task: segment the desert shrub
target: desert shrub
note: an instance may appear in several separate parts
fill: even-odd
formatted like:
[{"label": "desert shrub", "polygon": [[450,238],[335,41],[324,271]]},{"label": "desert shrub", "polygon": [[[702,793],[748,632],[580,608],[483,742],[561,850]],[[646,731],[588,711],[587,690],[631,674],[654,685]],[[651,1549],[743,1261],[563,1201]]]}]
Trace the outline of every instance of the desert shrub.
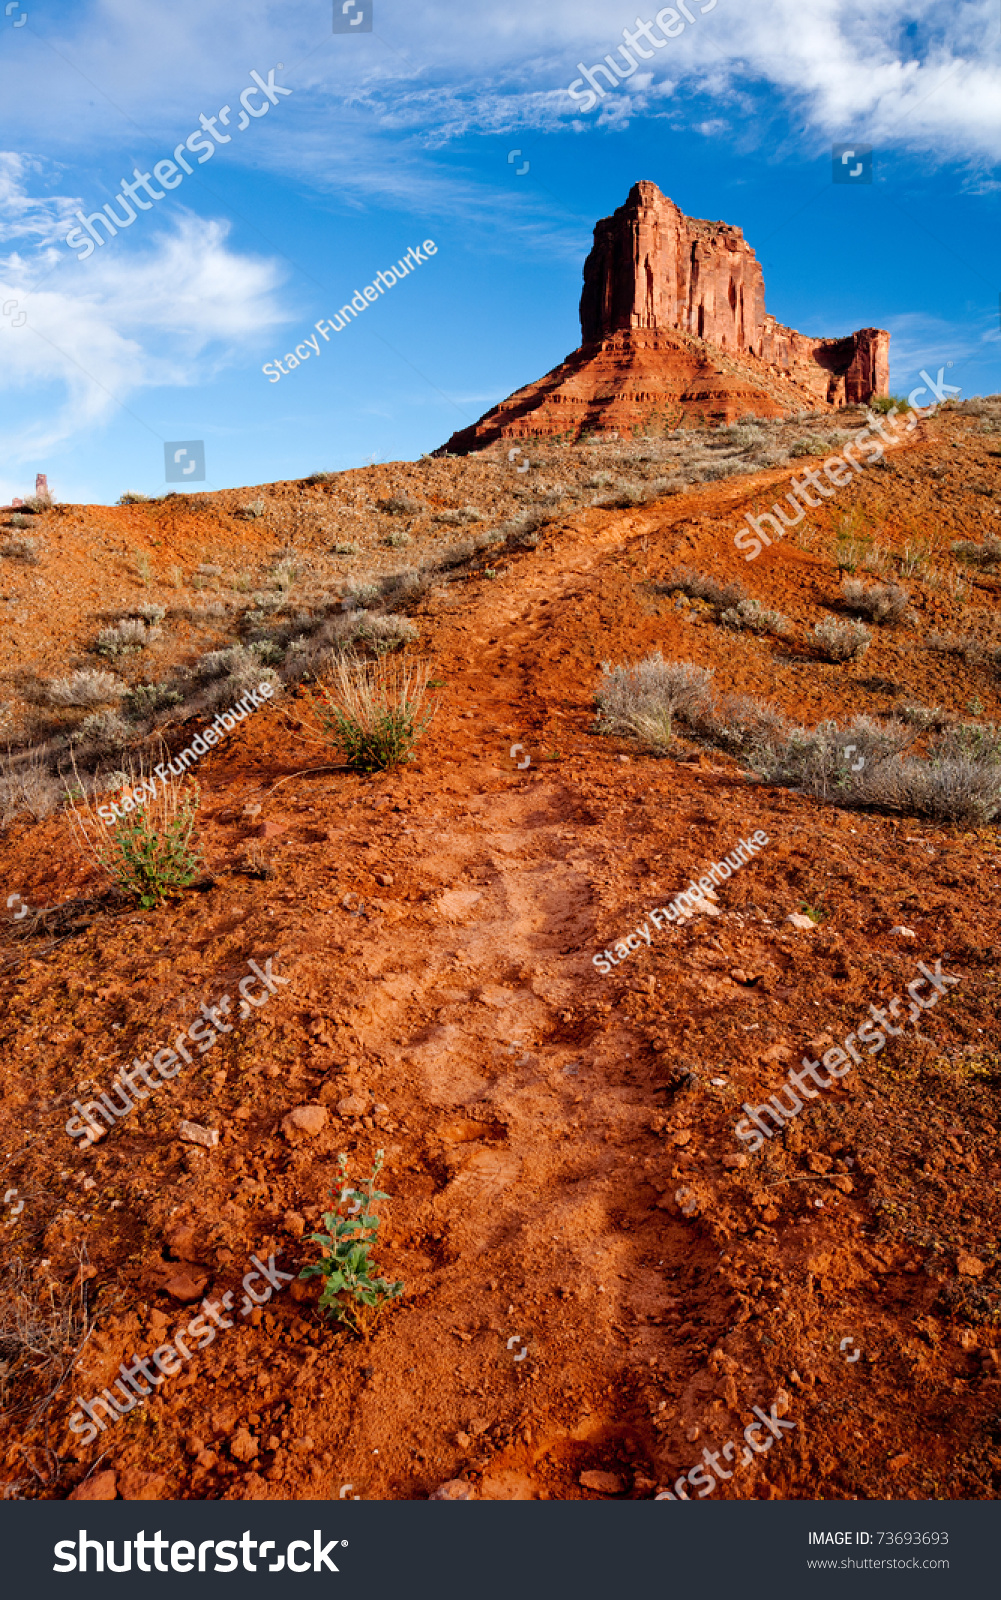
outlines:
[{"label": "desert shrub", "polygon": [[303,481],[306,485],[311,485],[335,480],[339,474],[333,471],[319,471],[309,475]]},{"label": "desert shrub", "polygon": [[82,669],[65,678],[53,679],[48,686],[48,698],[53,705],[84,706],[112,702],[125,694],[126,685],[111,673],[93,669]]},{"label": "desert shrub", "polygon": [[122,494],[119,498],[117,505],[124,506],[138,504],[146,504],[151,503],[149,497],[142,493],[129,491]]},{"label": "desert shrub", "polygon": [[248,520],[254,520],[264,515],[265,509],[265,503],[262,498],[258,498],[237,509],[237,515]]},{"label": "desert shrub", "polygon": [[738,582],[722,584],[714,578],[685,567],[671,569],[663,581],[655,585],[657,592],[666,593],[680,591],[691,598],[705,601],[719,610],[738,607],[748,599],[746,592]]},{"label": "desert shrub", "polygon": [[342,605],[343,609],[364,609],[370,606],[380,598],[380,585],[369,580],[355,579],[349,579],[344,586]]},{"label": "desert shrub", "polygon": [[53,502],[50,495],[28,496],[23,503],[25,509],[29,512],[35,514],[40,514],[52,508]]},{"label": "desert shrub", "polygon": [[406,660],[365,663],[349,658],[337,658],[328,680],[318,680],[315,694],[309,697],[308,716],[323,741],[340,749],[348,766],[364,771],[385,770],[412,760],[412,752],[429,725],[435,708],[424,709],[429,673],[427,665]]},{"label": "desert shrub", "polygon": [[304,1279],[319,1275],[324,1281],[319,1306],[332,1321],[340,1322],[359,1334],[363,1331],[357,1317],[362,1309],[376,1314],[391,1300],[402,1295],[404,1283],[374,1276],[370,1253],[376,1239],[379,1222],[372,1209],[375,1203],[389,1196],[373,1187],[383,1164],[383,1153],[380,1149],[375,1156],[371,1174],[359,1190],[348,1183],[346,1154],[339,1155],[338,1183],[333,1192],[337,1202],[335,1210],[322,1214],[325,1231],[311,1234],[309,1240],[321,1246],[321,1259],[304,1267],[299,1276]]},{"label": "desert shrub", "polygon": [[418,629],[408,618],[392,614],[386,615],[374,615],[366,614],[353,635],[368,644],[375,653],[381,655],[400,647],[415,643],[419,637]]},{"label": "desert shrub", "polygon": [[126,745],[132,735],[132,731],[124,721],[117,711],[102,711],[93,713],[85,718],[81,724],[71,733],[71,740],[76,745],[88,747],[95,751],[99,749],[121,749]]},{"label": "desert shrub", "polygon": [[700,702],[705,702],[710,688],[712,671],[691,664],[666,662],[657,650],[634,666],[602,664],[603,679],[595,696],[598,711],[597,732],[611,734],[624,734],[638,738],[654,750],[665,750],[673,740],[673,719],[691,713]]},{"label": "desert shrub", "polygon": [[710,462],[691,471],[692,482],[709,482],[718,481],[730,476],[739,474],[747,471],[747,463],[735,458],[730,458],[722,460]]},{"label": "desert shrub", "polygon": [[822,722],[815,729],[791,728],[774,740],[757,741],[747,753],[749,764],[770,782],[793,786],[822,800],[890,801],[901,769],[900,754],[914,742],[916,732],[900,723],[881,724],[872,719],[860,716],[841,729],[834,720]]},{"label": "desert shrub", "polygon": [[859,622],[839,622],[829,618],[815,625],[812,634],[814,645],[825,659],[832,662],[840,662],[852,659],[861,659],[869,648],[872,636],[867,628]]},{"label": "desert shrub", "polygon": [[354,556],[360,553],[361,547],[354,543],[347,542],[338,544],[333,547],[333,553],[344,556]]},{"label": "desert shrub", "polygon": [[788,635],[793,629],[789,619],[779,612],[762,608],[759,601],[755,599],[746,599],[740,601],[737,607],[724,610],[719,619],[722,624],[729,627],[749,630],[757,634],[769,632],[781,636]]},{"label": "desert shrub", "polygon": [[1001,813],[1001,766],[968,758],[908,762],[901,777],[898,799],[903,809],[960,827],[977,828],[986,826]]},{"label": "desert shrub", "polygon": [[989,535],[981,545],[975,541],[965,540],[953,542],[950,547],[952,554],[972,565],[986,568],[996,566],[1001,560],[1001,539]]},{"label": "desert shrub", "polygon": [[78,847],[118,889],[148,909],[162,904],[165,899],[194,882],[204,866],[194,834],[200,799],[199,785],[193,780],[163,783],[140,769],[128,774],[128,788],[115,804],[121,813],[107,826],[90,800],[74,799],[69,813],[74,837]]},{"label": "desert shrub", "polygon": [[146,603],[135,608],[135,615],[151,626],[155,626],[161,623],[166,615],[166,608],[160,605],[152,603]]},{"label": "desert shrub", "polygon": [[182,703],[183,699],[182,693],[166,686],[147,683],[135,686],[128,691],[123,700],[123,709],[127,715],[137,720],[153,715],[158,711],[170,708]]},{"label": "desert shrub", "polygon": [[40,751],[32,749],[15,756],[0,757],[0,821],[5,825],[26,810],[37,822],[50,815],[60,802],[62,790]]},{"label": "desert shrub", "polygon": [[19,1414],[18,1400],[23,1392],[37,1392],[38,1385],[54,1383],[67,1366],[67,1357],[77,1350],[88,1329],[87,1278],[81,1273],[76,1274],[72,1288],[54,1281],[50,1275],[39,1276],[17,1255],[9,1256],[0,1279],[0,1404],[11,1418]]},{"label": "desert shrub", "polygon": [[934,652],[962,657],[966,665],[972,665],[983,659],[985,647],[974,635],[962,635],[949,632],[943,634],[930,629],[924,638],[924,647]]},{"label": "desert shrub", "polygon": [[207,577],[216,577],[221,576],[223,568],[220,565],[212,563],[203,563],[198,566],[197,571],[200,575]]},{"label": "desert shrub", "polygon": [[16,511],[9,516],[8,520],[8,525],[20,529],[25,528],[31,525],[31,520],[29,516],[25,515],[21,511]]},{"label": "desert shrub", "polygon": [[26,565],[35,566],[39,565],[41,560],[39,540],[27,536],[17,536],[6,541],[0,548],[0,556],[22,561]]},{"label": "desert shrub", "polygon": [[940,707],[927,707],[915,704],[902,707],[899,713],[902,720],[920,730],[924,730],[935,726],[942,720],[942,712]]},{"label": "desert shrub", "polygon": [[409,534],[401,530],[395,530],[387,536],[385,543],[389,546],[396,548],[400,548],[409,545],[411,541]]},{"label": "desert shrub", "polygon": [[808,436],[795,441],[789,448],[788,453],[791,458],[826,455],[828,446],[826,441],[818,436]]},{"label": "desert shrub", "polygon": [[155,638],[160,637],[160,628],[148,625],[140,619],[128,618],[121,620],[111,627],[101,631],[95,647],[98,654],[112,656],[145,649]]},{"label": "desert shrub", "polygon": [[887,622],[895,623],[905,618],[908,612],[909,596],[901,586],[876,584],[870,586],[859,580],[847,579],[842,583],[842,593],[847,609],[876,623]]},{"label": "desert shrub", "polygon": [[434,521],[453,525],[458,525],[476,522],[485,520],[482,512],[472,506],[468,505],[460,509],[454,510],[443,510],[435,514]]},{"label": "desert shrub", "polygon": [[424,508],[422,503],[405,494],[398,496],[394,496],[379,500],[376,503],[379,510],[389,514],[417,516]]}]

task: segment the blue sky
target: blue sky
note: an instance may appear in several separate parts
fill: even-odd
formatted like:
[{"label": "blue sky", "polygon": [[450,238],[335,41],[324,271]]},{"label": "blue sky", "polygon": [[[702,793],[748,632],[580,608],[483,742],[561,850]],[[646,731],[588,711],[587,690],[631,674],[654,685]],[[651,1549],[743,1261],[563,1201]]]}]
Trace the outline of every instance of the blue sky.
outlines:
[{"label": "blue sky", "polygon": [[[763,263],[768,311],[804,333],[833,337],[870,324],[891,330],[891,385],[901,393],[943,365],[964,396],[1001,390],[999,202],[1001,143],[1001,6],[997,1],[689,0],[681,31],[667,10],[651,56],[586,115],[567,88],[658,8],[571,0],[489,6],[481,0],[373,0],[372,32],[333,33],[331,0],[170,0],[26,0],[0,19],[0,91],[7,114],[0,163],[0,498],[29,494],[40,469],[59,500],[114,502],[124,490],[164,493],[164,441],[204,439],[208,489],[419,456],[576,347],[581,269],[595,221],[620,205],[636,179],[651,179],[687,213],[738,224]],[[65,242],[80,210],[92,216],[122,188],[182,146],[193,173],[165,170],[174,187],[88,256]],[[276,384],[262,373],[387,267],[430,238],[438,250]],[[872,185],[832,184],[831,143],[850,140],[874,146]],[[230,106],[229,120],[202,134],[198,121]],[[273,103],[253,82],[273,72]]]}]

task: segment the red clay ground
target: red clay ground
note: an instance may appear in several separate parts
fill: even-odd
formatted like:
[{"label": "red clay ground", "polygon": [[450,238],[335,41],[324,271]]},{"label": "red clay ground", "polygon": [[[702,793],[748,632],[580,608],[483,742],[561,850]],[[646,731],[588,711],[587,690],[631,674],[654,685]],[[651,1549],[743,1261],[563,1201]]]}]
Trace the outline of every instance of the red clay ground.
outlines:
[{"label": "red clay ground", "polygon": [[[0,884],[34,908],[87,899],[71,932],[3,935],[1,1063],[4,1261],[22,1261],[36,1305],[84,1280],[92,1331],[71,1330],[49,1367],[7,1342],[5,1492],[30,1497],[219,1498],[418,1497],[460,1476],[483,1498],[650,1497],[732,1439],[735,1475],[714,1491],[730,1498],[995,1498],[1001,1479],[998,1214],[997,836],[848,811],[750,780],[737,763],[680,743],[674,761],[592,733],[599,664],[663,655],[715,666],[720,684],[768,697],[806,722],[920,702],[1001,722],[996,669],[924,648],[930,626],[992,638],[993,579],[977,577],[964,606],[948,590],[948,540],[994,530],[994,504],[967,484],[997,481],[996,440],[974,416],[951,410],[925,425],[888,471],[870,471],[807,536],[744,564],[731,543],[744,507],[771,504],[789,469],[715,484],[628,511],[579,509],[550,523],[537,546],[431,596],[418,618],[438,713],[412,765],[387,775],[295,774],[324,761],[294,738],[291,694],[260,713],[198,768],[209,884],[156,912],[122,907],[75,852],[65,814],[10,824],[0,840]],[[316,1312],[314,1285],[297,1285],[225,1333],[93,1445],[81,1446],[66,1421],[135,1354],[148,1354],[197,1311],[190,1296],[238,1291],[250,1251],[291,1271],[316,1258],[307,1234],[327,1205],[339,1150],[359,1175],[380,1146],[386,1154],[378,1267],[407,1287],[361,1339],[335,1332]],[[158,1048],[243,975],[251,957],[288,980],[273,1000],[85,1153],[63,1131],[73,1099],[107,1087],[118,1065]],[[938,958],[960,981],[920,1023],[806,1107],[785,1134],[748,1159],[734,1133],[742,1102],[772,1095],[804,1052],[826,1050]],[[916,624],[881,630],[861,663],[821,664],[801,640],[838,594],[831,522],[852,507],[888,553],[927,539],[926,560],[908,575]],[[22,600],[47,673],[77,662],[108,586],[96,528],[149,528],[148,511],[77,508],[45,519],[65,543],[55,591]],[[771,842],[719,892],[720,914],[667,930],[605,978],[591,960],[758,827]],[[792,617],[798,644],[731,634],[651,586],[678,562],[731,579]],[[225,523],[174,511],[171,558],[264,557],[254,524]],[[742,1450],[754,1405],[797,1423],[765,1456]],[[374,496],[411,483],[424,464],[341,476]],[[317,1136],[280,1131],[288,1111],[318,1102],[329,1118]],[[178,1140],[182,1117],[222,1131],[211,1152]],[[477,461],[435,463],[465,504]],[[808,904],[822,919],[808,932],[784,920]],[[266,880],[245,874],[248,850],[274,869]]]}]

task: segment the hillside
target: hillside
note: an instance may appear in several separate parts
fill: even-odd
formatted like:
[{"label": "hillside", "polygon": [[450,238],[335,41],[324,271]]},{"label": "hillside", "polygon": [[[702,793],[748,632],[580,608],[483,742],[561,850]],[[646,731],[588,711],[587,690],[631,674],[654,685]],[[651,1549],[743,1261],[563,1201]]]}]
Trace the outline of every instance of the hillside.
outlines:
[{"label": "hillside", "polygon": [[[732,1498],[996,1498],[1001,1484],[998,1373],[998,776],[1001,397],[945,407],[751,562],[733,537],[868,421],[861,407],[719,429],[506,448],[121,507],[53,506],[4,529],[0,883],[0,1141],[6,1189],[1,1227],[5,1493],[113,1498],[421,1498],[459,1478],[483,1499],[654,1497],[753,1424],[754,1405],[794,1423],[765,1460],[745,1449],[713,1492]],[[136,761],[163,761],[260,680],[274,691],[194,767],[203,868],[190,888],[147,910],[115,891],[77,842],[63,790],[114,800]],[[251,1255],[298,1274],[346,1153],[355,1179],[384,1150],[376,1268],[405,1289],[358,1337],[323,1320],[316,1281],[282,1283],[265,1307],[240,1298]],[[434,716],[410,763],[379,774],[349,771],[309,718],[310,693],[353,651],[371,661],[425,663]],[[280,979],[200,1057],[88,1147],[64,1132],[68,1118],[133,1058],[147,1059],[240,982],[251,962]],[[752,696],[758,707],[680,698],[668,739],[595,726],[603,665],[637,664],[652,653],[711,671],[718,696]],[[755,1148],[735,1130],[802,1059],[828,1053],[896,996],[905,1025]],[[67,1426],[85,1402],[193,1319],[206,1296],[228,1326],[92,1443]],[[859,658],[826,660],[813,627],[854,614],[842,578],[906,591]],[[871,765],[791,768],[779,759],[791,724],[810,730],[834,718]],[[768,840],[691,914],[651,930],[649,916],[752,836]],[[907,1021],[918,964],[956,980]],[[89,704],[68,704],[53,682],[101,672]],[[905,791],[887,783],[899,748],[926,776]],[[951,752],[969,764],[963,796],[934,777]],[[183,1120],[220,1134],[208,1149],[181,1135]],[[897,730],[890,756],[861,716]],[[646,924],[631,954],[615,947]]]}]

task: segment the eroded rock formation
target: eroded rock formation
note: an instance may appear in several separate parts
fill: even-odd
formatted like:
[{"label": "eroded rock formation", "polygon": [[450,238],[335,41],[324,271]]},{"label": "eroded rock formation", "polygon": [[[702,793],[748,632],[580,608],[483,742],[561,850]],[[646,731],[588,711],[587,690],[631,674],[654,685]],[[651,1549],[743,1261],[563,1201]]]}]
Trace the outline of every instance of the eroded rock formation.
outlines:
[{"label": "eroded rock formation", "polygon": [[750,413],[768,416],[861,402],[887,391],[889,333],[870,327],[838,339],[812,339],[778,323],[766,310],[762,270],[740,227],[687,217],[650,181],[634,184],[624,205],[595,225],[593,248],[585,261],[580,306],[581,346],[553,371],[492,409],[478,423],[455,434],[444,449],[459,452],[482,447],[497,438],[615,430],[734,420]]}]

